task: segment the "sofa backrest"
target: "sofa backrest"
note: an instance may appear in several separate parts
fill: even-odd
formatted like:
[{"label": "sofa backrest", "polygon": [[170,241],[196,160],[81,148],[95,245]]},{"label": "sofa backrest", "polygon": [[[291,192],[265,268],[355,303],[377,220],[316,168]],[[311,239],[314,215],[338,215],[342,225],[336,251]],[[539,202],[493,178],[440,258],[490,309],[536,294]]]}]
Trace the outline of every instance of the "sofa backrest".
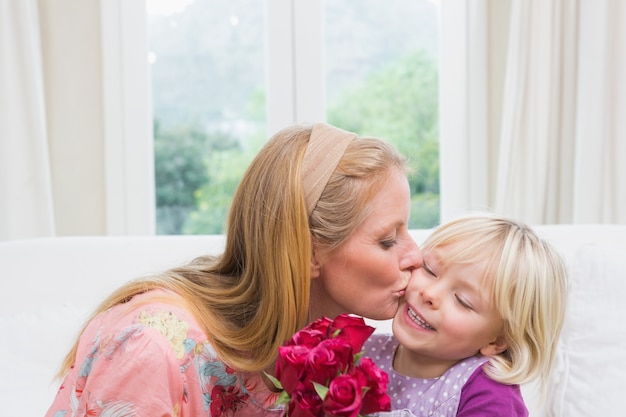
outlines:
[{"label": "sofa backrest", "polygon": [[[222,252],[225,237],[218,235],[196,236],[114,237],[73,237],[20,240],[0,243],[0,402],[3,406],[3,415],[38,416],[44,414],[55,395],[58,384],[53,377],[82,323],[102,298],[119,285],[131,279],[158,272],[189,261],[197,256]],[[537,232],[556,246],[566,260],[570,270],[571,286],[570,304],[557,365],[553,374],[550,393],[544,405],[540,407],[535,385],[522,387],[532,417],[553,416],[581,417],[604,416],[621,416],[626,408],[626,397],[618,387],[626,371],[626,305],[620,298],[626,294],[626,225],[558,225],[536,227]],[[430,230],[413,230],[412,234],[418,245],[423,242]],[[372,322],[380,332],[390,332],[390,322]]]}]

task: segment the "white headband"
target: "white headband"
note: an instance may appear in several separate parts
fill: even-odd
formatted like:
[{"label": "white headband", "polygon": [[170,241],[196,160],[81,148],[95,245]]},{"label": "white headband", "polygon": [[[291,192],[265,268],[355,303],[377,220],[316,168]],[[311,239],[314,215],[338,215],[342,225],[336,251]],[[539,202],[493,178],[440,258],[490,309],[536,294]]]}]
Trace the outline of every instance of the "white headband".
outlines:
[{"label": "white headband", "polygon": [[357,135],[324,123],[318,123],[314,125],[304,156],[302,172],[303,184],[308,215],[310,216],[316,205],[332,174],[335,170],[350,142],[355,139]]}]

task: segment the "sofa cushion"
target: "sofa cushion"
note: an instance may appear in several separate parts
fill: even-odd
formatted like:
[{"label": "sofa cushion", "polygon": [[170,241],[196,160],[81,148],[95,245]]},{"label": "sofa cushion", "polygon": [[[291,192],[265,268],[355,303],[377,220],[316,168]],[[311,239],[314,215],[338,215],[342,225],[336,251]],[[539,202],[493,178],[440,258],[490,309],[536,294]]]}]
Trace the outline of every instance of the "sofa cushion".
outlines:
[{"label": "sofa cushion", "polygon": [[595,416],[622,416],[626,407],[626,391],[618,381],[623,381],[626,374],[626,245],[585,244],[579,248],[571,262],[570,275],[570,293],[568,309],[562,341],[566,352],[555,372],[555,382],[563,381],[561,387],[555,387],[551,400],[553,415],[570,417]]}]

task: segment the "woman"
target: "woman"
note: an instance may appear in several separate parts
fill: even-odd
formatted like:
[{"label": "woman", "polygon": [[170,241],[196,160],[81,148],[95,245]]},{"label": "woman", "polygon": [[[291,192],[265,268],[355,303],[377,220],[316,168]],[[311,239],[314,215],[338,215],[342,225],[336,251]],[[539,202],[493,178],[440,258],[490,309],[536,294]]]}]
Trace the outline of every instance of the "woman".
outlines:
[{"label": "woman", "polygon": [[377,319],[392,318],[412,272],[422,265],[421,253],[407,231],[410,197],[405,161],[389,144],[377,138],[363,138],[320,122],[312,127],[295,125],[274,134],[252,162],[234,196],[229,217],[224,254],[218,257],[204,257],[158,276],[138,280],[125,285],[106,299],[89,319],[59,372],[64,380],[47,416],[72,415],[176,416],[180,415],[217,416],[224,414],[253,415],[280,411],[271,409],[274,398],[262,373],[272,369],[279,346],[305,324],[321,316],[333,317],[345,311]]}]

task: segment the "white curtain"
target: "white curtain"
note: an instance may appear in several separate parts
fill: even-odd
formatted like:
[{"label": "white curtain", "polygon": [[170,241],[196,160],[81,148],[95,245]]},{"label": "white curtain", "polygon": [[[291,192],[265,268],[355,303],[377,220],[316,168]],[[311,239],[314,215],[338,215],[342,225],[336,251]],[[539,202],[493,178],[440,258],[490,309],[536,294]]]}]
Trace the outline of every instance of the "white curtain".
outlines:
[{"label": "white curtain", "polygon": [[573,221],[579,223],[599,222],[604,223],[626,223],[626,3],[620,0],[580,0],[578,43],[578,65],[576,123],[576,147],[574,181],[574,204]]},{"label": "white curtain", "polygon": [[[463,99],[454,101],[447,94],[442,96],[441,118],[442,128],[442,221],[451,215],[473,210],[493,209],[533,224],[570,223],[626,223],[626,91],[626,3],[620,0],[449,0],[442,3],[442,47],[447,49],[442,50],[442,88],[456,73],[450,74],[452,36],[461,47],[463,60],[453,66],[464,68],[456,78],[462,80]],[[451,24],[450,17],[452,8],[466,8],[461,23]],[[461,120],[466,126],[455,131],[448,126]],[[465,154],[460,165],[458,155],[462,149],[479,151]],[[468,198],[468,189],[482,190]],[[477,70],[484,70],[484,79],[477,75]]]},{"label": "white curtain", "polygon": [[626,103],[624,99],[626,75],[625,55],[626,51],[626,8],[621,0],[517,0],[512,3],[502,118],[495,209],[534,223],[626,223],[626,172],[622,161],[626,160]]},{"label": "white curtain", "polygon": [[55,234],[54,213],[46,128],[46,121],[37,0],[0,0],[0,214],[0,240],[5,240],[38,236],[51,236]]},{"label": "white curtain", "polygon": [[155,205],[149,83],[147,76],[145,6],[143,0],[0,0],[0,241],[34,237],[92,235],[153,234]]}]

